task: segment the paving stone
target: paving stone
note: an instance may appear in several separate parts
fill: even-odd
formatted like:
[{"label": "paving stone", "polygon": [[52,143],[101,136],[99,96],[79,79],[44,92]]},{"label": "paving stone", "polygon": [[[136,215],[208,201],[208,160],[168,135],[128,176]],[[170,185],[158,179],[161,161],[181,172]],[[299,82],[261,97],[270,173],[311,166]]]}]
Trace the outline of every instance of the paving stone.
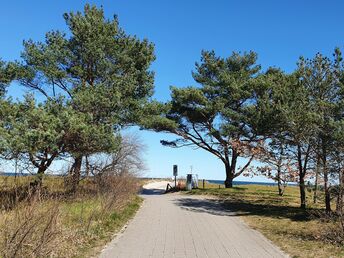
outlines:
[{"label": "paving stone", "polygon": [[213,199],[202,196],[187,196],[179,193],[165,194],[161,194],[163,189],[166,187],[166,182],[156,182],[146,186],[142,194],[145,200],[142,206],[134,218],[122,234],[118,235],[114,240],[107,245],[100,255],[101,258],[110,258],[117,257],[122,258],[155,257],[159,258],[166,257],[182,258],[207,257],[211,258],[222,257],[243,257],[248,258],[289,257],[280,250],[262,235],[258,232],[250,228],[237,217],[234,212],[222,209],[221,203]]}]

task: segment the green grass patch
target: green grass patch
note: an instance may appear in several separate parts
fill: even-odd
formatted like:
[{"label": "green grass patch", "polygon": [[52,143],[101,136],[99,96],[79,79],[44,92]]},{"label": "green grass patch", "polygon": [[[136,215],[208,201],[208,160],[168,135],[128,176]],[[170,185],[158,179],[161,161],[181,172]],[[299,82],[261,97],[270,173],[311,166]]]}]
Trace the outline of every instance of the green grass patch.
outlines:
[{"label": "green grass patch", "polygon": [[133,196],[119,209],[114,209],[110,211],[106,211],[105,212],[98,199],[92,199],[84,201],[63,203],[62,218],[66,230],[77,232],[79,238],[82,243],[78,249],[74,251],[77,255],[74,257],[83,257],[95,255],[99,252],[108,241],[110,241],[114,234],[118,232],[135,214],[139,208],[143,199],[137,196]]}]

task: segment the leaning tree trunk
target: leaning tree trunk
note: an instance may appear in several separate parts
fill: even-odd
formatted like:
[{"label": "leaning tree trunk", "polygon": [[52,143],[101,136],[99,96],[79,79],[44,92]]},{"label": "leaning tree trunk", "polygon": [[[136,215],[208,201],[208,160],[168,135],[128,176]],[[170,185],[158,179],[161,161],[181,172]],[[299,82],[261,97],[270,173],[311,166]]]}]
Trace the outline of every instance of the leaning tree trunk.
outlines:
[{"label": "leaning tree trunk", "polygon": [[[29,157],[31,159],[30,160],[38,170],[35,178],[33,182],[30,183],[30,186],[34,192],[39,188],[42,186],[43,177],[46,171],[50,166],[58,154],[58,152],[54,152],[49,158],[43,159],[39,162],[37,162],[36,163],[35,158],[31,153]],[[50,155],[47,153],[45,153],[45,156],[47,157]]]},{"label": "leaning tree trunk", "polygon": [[80,180],[81,172],[82,160],[83,156],[81,155],[74,157],[74,162],[71,169],[70,182],[70,192],[75,193]]}]

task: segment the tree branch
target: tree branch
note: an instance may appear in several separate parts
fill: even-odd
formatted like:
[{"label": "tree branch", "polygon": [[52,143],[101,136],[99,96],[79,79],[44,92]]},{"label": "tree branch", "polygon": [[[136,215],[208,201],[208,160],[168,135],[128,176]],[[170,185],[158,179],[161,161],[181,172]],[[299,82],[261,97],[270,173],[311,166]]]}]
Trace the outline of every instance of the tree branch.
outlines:
[{"label": "tree branch", "polygon": [[236,177],[243,173],[248,167],[254,158],[254,155],[252,155],[249,160],[244,167],[240,169],[236,174],[235,172],[235,177]]}]

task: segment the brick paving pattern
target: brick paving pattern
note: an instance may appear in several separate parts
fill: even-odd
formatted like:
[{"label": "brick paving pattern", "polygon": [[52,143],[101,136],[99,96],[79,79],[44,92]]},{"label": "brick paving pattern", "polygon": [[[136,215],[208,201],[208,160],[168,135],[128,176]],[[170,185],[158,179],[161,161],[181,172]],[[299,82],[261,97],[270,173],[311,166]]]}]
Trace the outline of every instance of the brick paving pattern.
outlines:
[{"label": "brick paving pattern", "polygon": [[166,182],[158,182],[147,185],[142,195],[145,199],[144,204],[130,223],[123,233],[118,236],[110,243],[106,247],[100,255],[101,258],[119,257],[124,258],[154,257],[159,258],[168,257],[182,258],[207,257],[211,258],[222,257],[243,257],[247,258],[288,257],[268,240],[258,232],[248,227],[232,212],[222,209],[221,203],[203,196],[188,196],[177,193],[161,195],[161,189],[166,188]]}]

